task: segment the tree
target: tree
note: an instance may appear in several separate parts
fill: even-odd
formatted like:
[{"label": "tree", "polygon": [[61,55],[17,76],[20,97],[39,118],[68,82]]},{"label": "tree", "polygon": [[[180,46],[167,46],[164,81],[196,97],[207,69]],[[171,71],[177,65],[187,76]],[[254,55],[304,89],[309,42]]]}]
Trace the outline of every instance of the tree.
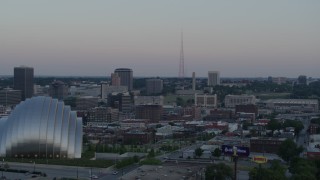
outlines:
[{"label": "tree", "polygon": [[206,180],[212,180],[214,179],[219,180],[223,180],[232,179],[233,177],[233,172],[232,168],[227,165],[223,163],[218,163],[220,164],[215,164],[209,165],[206,167],[205,176]]},{"label": "tree", "polygon": [[294,127],[295,129],[295,134],[299,134],[299,133],[304,127],[303,123],[301,121],[293,120],[285,120],[285,123],[284,121],[283,126],[284,128],[289,127]]},{"label": "tree", "polygon": [[203,153],[203,151],[200,147],[196,149],[195,150],[195,154],[197,157],[201,157]]},{"label": "tree", "polygon": [[259,167],[256,167],[249,171],[249,179],[252,180],[270,180],[268,179],[277,180],[282,180],[287,179],[285,175],[286,169],[285,167],[281,165],[279,161],[273,161],[272,160],[271,165],[269,168],[265,168],[260,164],[259,163]]},{"label": "tree", "polygon": [[316,177],[319,170],[318,170],[315,162],[310,160],[299,158],[301,157],[295,157],[297,158],[293,158],[290,164],[289,171],[293,174],[292,179],[308,179],[312,180],[313,179],[317,179],[317,177]]},{"label": "tree", "polygon": [[270,131],[271,129],[273,133],[274,130],[277,130],[281,128],[281,124],[278,120],[272,119],[268,122],[267,127]]},{"label": "tree", "polygon": [[297,147],[297,145],[290,139],[286,139],[280,146],[278,152],[278,154],[281,158],[287,162],[290,162],[293,158],[298,156],[303,150],[303,148],[301,147]]},{"label": "tree", "polygon": [[262,168],[260,164],[259,167],[254,167],[251,171],[250,169],[249,176],[249,180],[267,180],[272,179],[271,176],[272,171],[266,168]]},{"label": "tree", "polygon": [[155,157],[155,153],[153,147],[148,154],[149,159],[150,158]]},{"label": "tree", "polygon": [[220,157],[222,153],[220,149],[221,148],[216,148],[212,153],[211,151],[212,156],[216,157]]},{"label": "tree", "polygon": [[175,124],[176,123],[172,122],[167,123],[172,126],[175,126]]},{"label": "tree", "polygon": [[176,101],[177,106],[182,106],[182,107],[186,105],[186,103],[184,99],[180,97],[178,97],[177,96]]},{"label": "tree", "polygon": [[243,122],[242,127],[243,130],[248,130],[248,126],[251,126],[253,124],[248,122],[244,121],[246,122]]}]

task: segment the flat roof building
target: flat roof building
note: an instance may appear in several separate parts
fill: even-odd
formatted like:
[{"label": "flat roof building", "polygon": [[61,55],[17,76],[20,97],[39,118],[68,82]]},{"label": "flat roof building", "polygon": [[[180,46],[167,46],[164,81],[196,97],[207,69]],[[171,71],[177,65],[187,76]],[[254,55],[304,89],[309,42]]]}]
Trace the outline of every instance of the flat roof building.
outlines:
[{"label": "flat roof building", "polygon": [[209,71],[208,74],[208,81],[207,85],[209,86],[213,86],[220,85],[220,72],[218,71]]},{"label": "flat roof building", "polygon": [[20,90],[21,92],[21,98],[23,101],[27,98],[31,98],[33,96],[34,90],[34,69],[31,67],[22,66],[20,67],[14,67],[14,89],[16,90]]},{"label": "flat roof building", "polygon": [[225,102],[225,107],[230,108],[234,108],[238,105],[247,105],[251,104],[255,105],[256,103],[256,99],[254,95],[226,95],[225,97],[224,104]]},{"label": "flat roof building", "polygon": [[7,106],[5,107],[11,106],[15,106],[21,102],[21,90],[17,90],[9,89],[8,88],[6,89],[0,90],[0,105]]},{"label": "flat roof building", "polygon": [[68,85],[61,81],[53,81],[50,86],[49,91],[49,96],[53,97],[51,98],[55,98],[61,100],[62,100],[68,96],[68,92],[69,90]]},{"label": "flat roof building", "polygon": [[209,107],[217,107],[217,97],[216,93],[215,95],[199,94],[195,94],[195,104],[196,106]]},{"label": "flat roof building", "polygon": [[276,112],[319,112],[319,103],[317,99],[271,99],[266,101],[266,107],[272,109]]},{"label": "flat roof building", "polygon": [[120,85],[123,86],[127,86],[129,91],[131,91],[133,88],[133,73],[132,69],[126,68],[120,68],[116,69],[114,73],[116,73],[120,78]]},{"label": "flat roof building", "polygon": [[147,79],[146,82],[146,91],[148,95],[156,94],[160,94],[162,92],[163,88],[163,80],[159,79]]}]

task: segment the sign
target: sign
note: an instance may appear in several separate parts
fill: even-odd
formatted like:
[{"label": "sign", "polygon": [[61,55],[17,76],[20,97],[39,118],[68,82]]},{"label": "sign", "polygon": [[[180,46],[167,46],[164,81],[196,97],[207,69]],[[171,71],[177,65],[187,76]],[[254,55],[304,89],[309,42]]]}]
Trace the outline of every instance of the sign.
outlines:
[{"label": "sign", "polygon": [[267,157],[261,156],[253,156],[252,160],[256,163],[262,164],[263,163],[267,163],[268,159],[267,161]]},{"label": "sign", "polygon": [[238,146],[222,145],[222,152],[225,154],[223,155],[232,156],[234,155],[234,151],[236,150],[236,155],[239,156],[248,157],[250,153],[249,150],[249,148],[247,147]]}]

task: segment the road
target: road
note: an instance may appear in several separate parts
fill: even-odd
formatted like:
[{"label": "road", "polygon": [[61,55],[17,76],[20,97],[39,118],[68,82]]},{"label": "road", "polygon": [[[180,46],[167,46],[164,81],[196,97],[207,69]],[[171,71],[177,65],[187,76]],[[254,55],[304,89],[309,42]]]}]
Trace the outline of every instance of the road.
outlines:
[{"label": "road", "polygon": [[[122,175],[127,173],[139,167],[139,165],[135,164],[125,168],[118,170],[117,169],[118,174],[113,174],[114,170],[113,168],[100,168],[80,167],[68,166],[54,165],[38,164],[28,163],[24,163],[8,162],[9,165],[11,169],[17,169],[26,170],[31,172],[35,170],[35,171],[39,171],[43,173],[46,173],[47,177],[53,178],[56,177],[64,177],[73,178],[86,179],[90,179],[90,175],[94,175],[98,177],[98,179],[105,180],[115,180],[119,179]],[[26,176],[25,174],[4,172],[4,176],[11,179],[28,179],[26,178],[33,176],[31,175]]]},{"label": "road", "polygon": [[304,149],[302,153],[301,152],[300,157],[303,157],[306,152],[307,152],[307,148],[309,139],[308,132],[307,133],[308,128],[310,125],[311,120],[310,117],[305,117],[307,118],[301,118],[301,120],[300,120],[303,124],[304,125],[304,129],[302,129],[298,136],[297,135],[296,142],[297,146],[302,146]]},{"label": "road", "polygon": [[[41,173],[46,173],[47,177],[53,178],[56,177],[64,177],[73,178],[90,179],[90,174],[95,175],[99,177],[99,179],[103,179],[108,180],[106,179],[115,180],[117,179],[123,174],[119,173],[116,175],[112,174],[113,170],[112,169],[102,168],[97,168],[79,167],[67,166],[53,165],[35,164],[35,165],[31,163],[18,163],[10,162],[8,163],[11,169],[18,169],[27,170],[32,172],[33,170],[43,172]],[[4,176],[9,177],[7,178],[21,179],[25,179],[28,177],[23,174],[19,173],[12,173],[4,172]],[[125,168],[123,172],[127,171],[126,170]]]}]

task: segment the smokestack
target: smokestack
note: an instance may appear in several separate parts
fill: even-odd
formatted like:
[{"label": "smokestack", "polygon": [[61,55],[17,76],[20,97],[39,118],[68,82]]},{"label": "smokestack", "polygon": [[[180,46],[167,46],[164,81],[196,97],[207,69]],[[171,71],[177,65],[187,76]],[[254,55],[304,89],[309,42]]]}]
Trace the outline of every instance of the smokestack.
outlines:
[{"label": "smokestack", "polygon": [[195,72],[193,72],[192,75],[192,90],[195,91],[196,89],[195,75]]}]

